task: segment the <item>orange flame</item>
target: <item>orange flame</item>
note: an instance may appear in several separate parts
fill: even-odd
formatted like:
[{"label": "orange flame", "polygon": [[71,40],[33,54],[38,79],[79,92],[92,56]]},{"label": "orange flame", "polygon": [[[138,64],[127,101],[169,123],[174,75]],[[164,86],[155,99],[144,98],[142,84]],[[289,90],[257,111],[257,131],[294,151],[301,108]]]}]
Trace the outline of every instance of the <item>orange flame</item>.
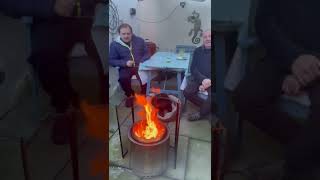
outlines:
[{"label": "orange flame", "polygon": [[144,108],[144,112],[140,112],[139,115],[141,116],[142,120],[138,122],[133,126],[133,130],[134,134],[138,137],[146,140],[161,139],[165,132],[165,128],[164,127],[160,122],[157,117],[157,114],[158,110],[152,106],[151,101],[150,99],[146,99],[144,96],[140,95],[135,95],[137,104],[143,106]]}]

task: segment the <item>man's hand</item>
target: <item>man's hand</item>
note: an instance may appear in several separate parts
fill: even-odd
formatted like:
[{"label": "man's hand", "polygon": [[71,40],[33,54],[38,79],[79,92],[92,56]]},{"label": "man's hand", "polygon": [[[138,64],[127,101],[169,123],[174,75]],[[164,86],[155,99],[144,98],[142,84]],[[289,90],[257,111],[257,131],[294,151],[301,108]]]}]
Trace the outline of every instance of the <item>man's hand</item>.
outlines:
[{"label": "man's hand", "polygon": [[285,94],[292,96],[294,96],[298,94],[299,94],[299,93],[301,89],[301,87],[297,79],[292,75],[287,75],[284,80],[282,84],[282,90],[283,90]]},{"label": "man's hand", "polygon": [[299,82],[302,86],[306,86],[306,85],[320,76],[320,62],[318,58],[312,55],[301,55],[296,59],[292,65],[291,69],[293,74],[294,74]]},{"label": "man's hand", "polygon": [[128,61],[127,61],[126,65],[129,67],[133,67],[135,63],[133,62],[135,61],[130,60]]},{"label": "man's hand", "polygon": [[75,0],[56,0],[54,6],[54,11],[57,15],[62,16],[68,17],[71,16],[72,12],[74,8],[75,2]]},{"label": "man's hand", "polygon": [[202,86],[206,89],[210,87],[211,85],[211,80],[209,79],[204,79],[202,82]]},{"label": "man's hand", "polygon": [[205,89],[203,85],[200,85],[199,87],[199,91],[202,91],[200,92],[205,91]]}]

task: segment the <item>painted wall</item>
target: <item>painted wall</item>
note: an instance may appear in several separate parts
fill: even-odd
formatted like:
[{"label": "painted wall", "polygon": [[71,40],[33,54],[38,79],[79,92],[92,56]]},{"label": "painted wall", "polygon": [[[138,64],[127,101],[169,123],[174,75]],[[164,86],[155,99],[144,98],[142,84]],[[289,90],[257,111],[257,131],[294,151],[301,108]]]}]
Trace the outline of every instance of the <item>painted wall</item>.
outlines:
[{"label": "painted wall", "polygon": [[[123,2],[123,0],[114,0],[114,3],[117,5],[120,17],[125,22],[130,23],[133,27],[134,33],[146,39],[148,39],[156,43],[160,50],[174,50],[176,45],[179,44],[192,45],[191,37],[187,36],[192,27],[193,29],[193,24],[187,21],[187,17],[191,15],[194,10],[200,13],[200,17],[202,21],[202,30],[209,29],[211,26],[211,1],[207,0],[203,2],[194,2],[190,0],[186,0],[186,6],[183,8],[179,5],[182,0],[146,0],[140,1],[134,0],[130,0]],[[136,16],[130,16],[129,11],[130,8],[136,8]],[[158,23],[149,23],[151,22],[156,22]],[[200,43],[196,45],[201,45],[201,41]],[[161,22],[158,21],[164,20]]]},{"label": "painted wall", "polygon": [[[193,45],[191,39],[188,35],[189,31],[193,28],[193,24],[187,21],[187,17],[192,15],[193,10],[200,13],[200,18],[202,22],[202,29],[205,30],[211,28],[211,1],[209,0],[202,2],[185,1],[186,3],[185,7],[183,8],[179,5],[180,1],[164,0],[159,1],[157,0],[139,1],[137,8],[137,18],[152,22],[153,21],[162,20],[168,18],[162,22],[158,23],[151,23],[143,22],[139,21],[140,26],[140,30],[141,36],[149,39],[154,42],[159,46],[160,50],[174,50],[177,44]],[[199,46],[201,42],[195,45]]]},{"label": "painted wall", "polygon": [[[135,16],[130,16],[130,8],[136,8],[138,1],[136,0],[112,0],[112,2],[116,5],[118,12],[120,21],[122,21],[131,25],[133,29],[133,30],[136,34],[140,34],[139,29],[139,25],[134,17]],[[112,34],[109,33],[109,44],[112,40]]]},{"label": "painted wall", "polygon": [[250,2],[252,0],[212,0],[213,9],[212,12],[212,16],[213,20],[235,21],[239,21],[242,22],[246,20],[248,15]]}]

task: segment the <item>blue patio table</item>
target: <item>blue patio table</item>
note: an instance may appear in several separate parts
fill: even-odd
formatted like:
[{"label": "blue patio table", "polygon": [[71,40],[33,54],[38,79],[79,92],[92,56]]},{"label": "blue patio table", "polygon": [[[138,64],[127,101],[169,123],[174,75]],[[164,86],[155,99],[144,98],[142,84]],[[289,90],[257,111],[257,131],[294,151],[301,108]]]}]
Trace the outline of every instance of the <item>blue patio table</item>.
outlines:
[{"label": "blue patio table", "polygon": [[139,71],[146,71],[147,73],[147,88],[146,93],[150,95],[151,84],[152,72],[159,71],[167,71],[176,72],[177,74],[177,88],[176,90],[172,90],[160,89],[161,94],[162,93],[173,94],[177,95],[180,99],[180,101],[183,97],[180,88],[182,81],[182,73],[188,72],[190,57],[191,57],[190,53],[176,54],[178,53],[168,52],[156,52],[150,59],[140,64],[139,69]]}]

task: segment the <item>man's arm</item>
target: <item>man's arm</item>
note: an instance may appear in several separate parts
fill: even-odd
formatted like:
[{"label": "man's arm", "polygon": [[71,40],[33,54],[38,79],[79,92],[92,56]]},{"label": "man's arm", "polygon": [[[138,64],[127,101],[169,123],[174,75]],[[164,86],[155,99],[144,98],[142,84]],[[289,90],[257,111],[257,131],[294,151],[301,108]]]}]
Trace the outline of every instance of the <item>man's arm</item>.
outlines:
[{"label": "man's arm", "polygon": [[198,65],[197,64],[200,59],[199,58],[199,54],[198,50],[196,50],[193,55],[193,60],[191,66],[191,74],[195,79],[197,82],[202,83],[203,80],[205,79],[209,79],[211,78],[207,77],[200,72],[202,71],[198,69]]},{"label": "man's arm", "polygon": [[302,48],[297,46],[292,40],[290,40],[288,36],[280,29],[274,14],[282,10],[278,6],[278,2],[274,0],[260,0],[255,20],[255,26],[256,32],[260,40],[265,48],[266,48],[267,52],[276,57],[277,64],[278,64],[283,68],[290,70],[292,64],[296,58],[300,55],[304,54],[308,54],[311,52],[308,52]]},{"label": "man's arm", "polygon": [[0,0],[0,11],[10,16],[28,16],[45,17],[49,17],[54,15],[54,8],[55,0]]},{"label": "man's arm", "polygon": [[109,60],[109,64],[115,67],[126,67],[126,64],[128,60],[126,60],[120,59],[120,58],[116,50],[116,48],[114,44],[115,43],[111,43],[110,45]]}]

